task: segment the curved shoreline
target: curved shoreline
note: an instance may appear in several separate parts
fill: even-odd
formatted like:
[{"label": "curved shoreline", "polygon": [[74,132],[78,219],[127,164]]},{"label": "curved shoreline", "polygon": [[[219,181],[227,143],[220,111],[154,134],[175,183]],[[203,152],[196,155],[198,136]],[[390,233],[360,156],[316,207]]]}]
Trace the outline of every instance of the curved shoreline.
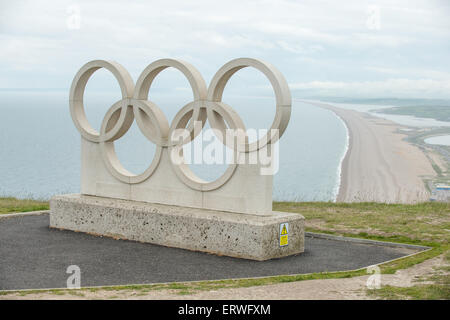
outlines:
[{"label": "curved shoreline", "polygon": [[343,193],[341,192],[342,185],[345,185],[345,180],[343,184],[342,181],[344,179],[343,175],[348,169],[348,162],[347,158],[348,158],[351,151],[351,137],[350,130],[349,126],[343,117],[342,117],[333,110],[329,109],[343,124],[346,130],[346,141],[344,151],[341,157],[338,165],[337,174],[337,183],[335,187],[334,193],[335,193],[333,202],[340,202],[339,195]]},{"label": "curved shoreline", "polygon": [[371,201],[393,203],[413,203],[429,200],[429,195],[422,180],[423,176],[431,176],[435,174],[430,162],[419,148],[408,143],[403,140],[404,136],[395,130],[401,126],[388,120],[373,117],[361,112],[339,108],[327,103],[303,101],[330,110],[344,123],[347,130],[348,140],[347,149],[338,170],[339,178],[339,186],[335,202],[360,202]]},{"label": "curved shoreline", "polygon": [[332,106],[323,103],[315,102],[308,102],[307,103],[321,107],[326,109],[332,112],[343,124],[346,130],[346,144],[344,152],[339,162],[337,170],[337,183],[334,189],[334,198],[333,202],[341,202],[342,200],[343,189],[348,183],[346,180],[347,173],[349,169],[348,166],[348,159],[351,152],[352,146],[352,136],[350,127],[345,118],[340,115]]}]

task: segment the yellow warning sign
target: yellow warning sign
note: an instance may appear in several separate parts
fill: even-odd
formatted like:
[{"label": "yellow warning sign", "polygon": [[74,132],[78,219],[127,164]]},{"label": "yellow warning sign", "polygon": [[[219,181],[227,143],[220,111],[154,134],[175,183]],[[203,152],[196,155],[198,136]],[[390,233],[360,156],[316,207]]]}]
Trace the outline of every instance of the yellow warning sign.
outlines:
[{"label": "yellow warning sign", "polygon": [[288,245],[288,235],[284,235],[280,237],[280,246],[284,246]]},{"label": "yellow warning sign", "polygon": [[289,227],[288,223],[281,223],[280,226],[280,246],[284,246],[288,245],[288,239]]}]

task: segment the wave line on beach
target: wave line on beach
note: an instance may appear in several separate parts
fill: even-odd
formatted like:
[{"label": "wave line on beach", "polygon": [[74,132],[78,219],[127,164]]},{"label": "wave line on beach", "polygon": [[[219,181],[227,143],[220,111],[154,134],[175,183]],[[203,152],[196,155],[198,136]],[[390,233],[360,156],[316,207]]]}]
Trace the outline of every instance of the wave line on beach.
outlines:
[{"label": "wave line on beach", "polygon": [[[337,177],[336,182],[333,189],[333,202],[336,202],[338,197],[341,185],[342,176],[342,167],[346,156],[349,150],[350,142],[350,136],[349,129],[344,119],[340,116],[333,110],[328,108],[322,108],[329,111],[343,124],[346,132],[346,139],[345,144],[344,151],[340,157],[336,172]],[[324,104],[320,101],[312,101],[301,99],[292,99],[296,101],[309,104],[318,107],[317,103]],[[322,105],[318,105],[321,107],[323,107]]]}]

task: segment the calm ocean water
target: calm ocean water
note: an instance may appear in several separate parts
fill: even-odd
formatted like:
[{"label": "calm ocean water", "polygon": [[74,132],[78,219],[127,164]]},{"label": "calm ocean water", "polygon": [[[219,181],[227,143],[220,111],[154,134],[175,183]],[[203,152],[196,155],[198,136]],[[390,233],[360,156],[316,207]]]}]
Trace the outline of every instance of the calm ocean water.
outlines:
[{"label": "calm ocean water", "polygon": [[[30,197],[47,199],[56,194],[80,192],[80,137],[71,120],[68,107],[68,91],[0,91],[0,196]],[[280,142],[280,168],[274,183],[274,200],[311,201],[325,201],[334,200],[339,184],[340,161],[345,153],[347,134],[344,124],[330,111],[294,100],[291,119],[288,128]],[[115,144],[118,156],[126,168],[135,173],[143,171],[151,161],[154,150],[153,145],[144,138],[134,123],[131,130]],[[269,98],[264,99],[229,97],[223,99],[234,107],[243,119],[248,128],[268,128],[274,117],[274,100]],[[117,93],[102,92],[93,94],[86,94],[86,103],[87,115],[94,127],[98,128],[105,113],[111,104],[119,99]],[[162,94],[153,96],[155,101],[164,111],[170,121],[182,105],[177,97]],[[206,166],[193,166],[194,171],[207,180],[217,176],[224,170],[223,166]]]}]

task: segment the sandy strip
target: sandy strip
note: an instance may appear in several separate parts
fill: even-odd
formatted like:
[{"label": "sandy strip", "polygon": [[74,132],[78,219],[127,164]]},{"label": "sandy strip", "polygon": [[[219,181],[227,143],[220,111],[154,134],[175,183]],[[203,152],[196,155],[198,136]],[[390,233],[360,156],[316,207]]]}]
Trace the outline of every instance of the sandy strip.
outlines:
[{"label": "sandy strip", "polygon": [[430,195],[425,186],[422,178],[435,176],[435,172],[425,154],[417,147],[403,140],[405,135],[396,132],[401,126],[391,121],[375,117],[366,113],[340,108],[324,103],[310,103],[331,110],[345,122],[349,133],[349,147],[342,164],[341,173],[341,182],[337,198],[337,202],[358,202],[371,201],[391,203],[413,203],[427,201]]}]

